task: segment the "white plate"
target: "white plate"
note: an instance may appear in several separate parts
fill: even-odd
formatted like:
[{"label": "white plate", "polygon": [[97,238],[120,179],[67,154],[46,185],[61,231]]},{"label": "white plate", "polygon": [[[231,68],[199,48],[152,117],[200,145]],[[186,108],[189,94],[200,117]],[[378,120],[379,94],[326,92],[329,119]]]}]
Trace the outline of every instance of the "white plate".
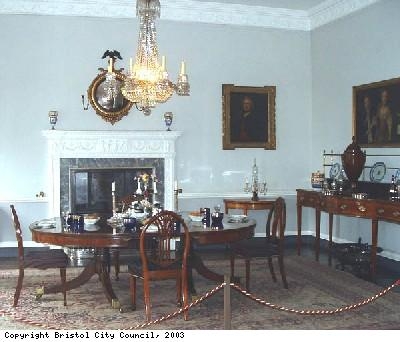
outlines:
[{"label": "white plate", "polygon": [[56,228],[56,222],[53,220],[42,220],[37,223],[37,226],[44,229],[51,229]]},{"label": "white plate", "polygon": [[376,162],[372,167],[370,171],[370,180],[373,182],[378,182],[382,181],[385,176],[386,172],[386,167],[384,163],[382,162]]},{"label": "white plate", "polygon": [[338,163],[334,163],[331,167],[329,174],[330,178],[334,178],[338,176],[341,170],[341,165]]},{"label": "white plate", "polygon": [[202,220],[202,216],[200,215],[189,215],[189,217],[191,220],[192,221],[197,222],[201,222]]},{"label": "white plate", "polygon": [[400,169],[397,169],[396,173],[395,174],[395,182],[396,182],[400,181]]},{"label": "white plate", "polygon": [[100,229],[100,227],[94,224],[86,224],[85,222],[84,229],[86,231],[96,231]]},{"label": "white plate", "polygon": [[99,219],[99,217],[95,218],[84,218],[84,222],[86,226],[87,223],[88,225],[92,225],[96,223]]},{"label": "white plate", "polygon": [[229,215],[228,220],[229,223],[243,223],[248,221],[248,217],[245,215]]}]

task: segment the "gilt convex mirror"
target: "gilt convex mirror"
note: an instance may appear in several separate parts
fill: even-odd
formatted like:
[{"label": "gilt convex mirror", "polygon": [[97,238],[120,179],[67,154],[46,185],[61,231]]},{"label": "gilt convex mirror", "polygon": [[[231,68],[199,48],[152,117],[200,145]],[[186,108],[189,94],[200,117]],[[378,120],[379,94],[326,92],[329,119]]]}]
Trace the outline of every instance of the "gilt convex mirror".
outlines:
[{"label": "gilt convex mirror", "polygon": [[124,98],[121,92],[121,87],[126,77],[122,72],[123,69],[116,70],[114,67],[116,59],[122,59],[119,52],[115,50],[111,51],[107,50],[103,55],[103,59],[108,57],[108,65],[107,69],[99,68],[100,73],[93,80],[88,89],[88,97],[91,105],[99,116],[104,120],[113,124],[127,115],[133,104],[133,103]]}]

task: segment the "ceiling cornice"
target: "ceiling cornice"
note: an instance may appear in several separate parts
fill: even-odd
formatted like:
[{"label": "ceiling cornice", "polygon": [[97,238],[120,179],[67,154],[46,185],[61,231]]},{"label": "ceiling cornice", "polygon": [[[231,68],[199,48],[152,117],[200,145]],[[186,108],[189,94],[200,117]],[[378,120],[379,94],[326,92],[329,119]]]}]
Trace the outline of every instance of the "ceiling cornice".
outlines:
[{"label": "ceiling cornice", "polygon": [[[161,19],[176,21],[195,22],[214,24],[249,26],[263,27],[293,30],[308,31],[357,11],[381,0],[326,0],[321,4],[312,8],[308,11],[245,5],[214,2],[202,2],[194,0],[168,0],[161,3]],[[136,2],[131,0],[10,0],[0,0],[0,14],[54,15],[115,18],[134,18],[136,14]]]},{"label": "ceiling cornice", "polygon": [[327,0],[319,5],[312,8],[308,11],[310,20],[310,24],[311,30],[357,11],[380,1],[382,0]]}]

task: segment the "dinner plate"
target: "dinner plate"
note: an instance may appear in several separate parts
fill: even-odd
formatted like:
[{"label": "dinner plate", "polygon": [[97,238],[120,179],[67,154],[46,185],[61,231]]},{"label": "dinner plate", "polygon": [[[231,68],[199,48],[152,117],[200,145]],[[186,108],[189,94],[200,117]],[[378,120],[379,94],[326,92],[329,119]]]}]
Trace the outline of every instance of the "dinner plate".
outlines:
[{"label": "dinner plate", "polygon": [[338,163],[334,163],[331,167],[329,174],[330,178],[334,178],[338,176],[341,170],[341,165]]},{"label": "dinner plate", "polygon": [[400,169],[397,169],[396,173],[395,174],[395,182],[399,182],[400,180]]},{"label": "dinner plate", "polygon": [[385,163],[381,162],[376,162],[372,167],[370,171],[370,180],[373,182],[378,182],[382,181],[385,176],[386,172],[386,167]]},{"label": "dinner plate", "polygon": [[243,223],[248,221],[248,217],[245,215],[230,215],[228,219],[228,222],[231,223]]},{"label": "dinner plate", "polygon": [[38,228],[47,229],[52,229],[56,228],[56,222],[53,220],[42,220],[37,223]]},{"label": "dinner plate", "polygon": [[202,215],[189,215],[189,218],[192,220],[190,221],[201,222],[203,217]]}]

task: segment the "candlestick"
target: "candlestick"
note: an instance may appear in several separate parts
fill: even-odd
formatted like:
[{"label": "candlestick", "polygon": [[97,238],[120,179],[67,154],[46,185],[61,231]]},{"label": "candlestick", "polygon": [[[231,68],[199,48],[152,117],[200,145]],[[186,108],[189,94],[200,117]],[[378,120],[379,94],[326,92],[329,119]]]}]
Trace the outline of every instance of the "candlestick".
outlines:
[{"label": "candlestick", "polygon": [[112,204],[113,216],[117,215],[116,214],[116,204],[115,191],[112,191]]},{"label": "candlestick", "polygon": [[138,195],[142,194],[142,192],[140,182],[140,177],[137,177],[137,187],[136,194],[140,194]]},{"label": "candlestick", "polygon": [[174,189],[175,191],[178,190],[178,183],[176,179],[174,182]]},{"label": "candlestick", "polygon": [[155,177],[153,180],[153,193],[156,194],[157,194],[157,190],[156,183],[157,185],[156,179]]},{"label": "candlestick", "polygon": [[174,205],[175,211],[176,212],[180,211],[179,210],[178,205],[178,197],[179,193],[182,193],[182,189],[180,189],[176,188],[174,191],[175,203],[175,207]]},{"label": "candlestick", "polygon": [[164,56],[162,56],[161,69],[162,72],[166,71],[166,57]]},{"label": "candlestick", "polygon": [[182,75],[186,74],[185,66],[185,62],[183,61],[182,60],[181,65],[180,75]]},{"label": "candlestick", "polygon": [[115,181],[113,181],[112,184],[112,190],[114,193],[115,189]]}]

